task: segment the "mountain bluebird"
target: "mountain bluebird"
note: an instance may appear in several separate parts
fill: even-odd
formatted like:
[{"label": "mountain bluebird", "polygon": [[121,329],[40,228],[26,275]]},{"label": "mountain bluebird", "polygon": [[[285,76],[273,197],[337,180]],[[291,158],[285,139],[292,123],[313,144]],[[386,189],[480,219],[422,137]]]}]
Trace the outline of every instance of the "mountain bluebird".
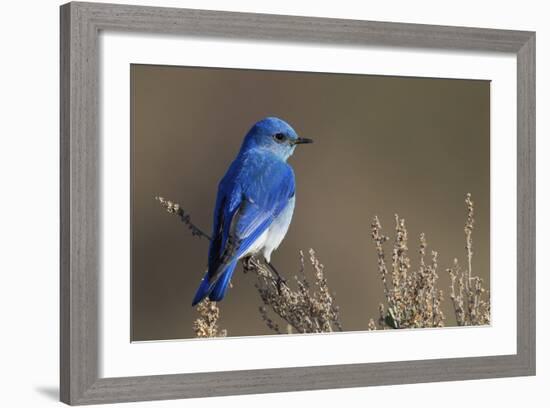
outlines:
[{"label": "mountain bluebird", "polygon": [[237,263],[239,259],[261,253],[270,266],[271,254],[280,244],[287,232],[295,206],[295,182],[293,169],[286,161],[293,153],[297,144],[312,143],[312,139],[300,138],[288,123],[278,118],[268,117],[256,123],[249,131],[245,137],[239,152],[219,184],[213,219],[213,229],[208,258],[208,270],[203,278],[192,302],[193,306],[208,296],[211,301],[219,301],[223,299]]}]

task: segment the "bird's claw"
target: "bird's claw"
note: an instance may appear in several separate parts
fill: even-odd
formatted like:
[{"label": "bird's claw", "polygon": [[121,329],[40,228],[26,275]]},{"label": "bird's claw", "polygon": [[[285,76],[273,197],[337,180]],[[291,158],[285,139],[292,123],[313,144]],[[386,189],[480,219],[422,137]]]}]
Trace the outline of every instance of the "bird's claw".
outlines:
[{"label": "bird's claw", "polygon": [[277,289],[279,294],[283,293],[282,292],[282,285],[287,286],[287,282],[286,279],[282,278],[283,277],[278,276],[276,282]]},{"label": "bird's claw", "polygon": [[247,257],[242,260],[243,268],[243,272],[246,273],[251,270],[252,270],[253,265],[252,262],[252,257],[250,256],[248,257]]}]

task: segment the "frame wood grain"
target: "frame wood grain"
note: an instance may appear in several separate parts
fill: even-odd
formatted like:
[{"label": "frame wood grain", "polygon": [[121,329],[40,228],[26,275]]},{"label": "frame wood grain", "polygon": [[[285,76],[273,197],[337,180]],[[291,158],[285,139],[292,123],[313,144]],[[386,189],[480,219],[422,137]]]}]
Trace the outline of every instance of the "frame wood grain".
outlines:
[{"label": "frame wood grain", "polygon": [[[535,371],[535,34],[531,32],[287,16],[73,2],[60,7],[61,36],[60,46],[61,104],[60,114],[61,152],[61,238],[60,375],[61,401],[71,405],[306,390],[533,375]],[[375,45],[515,53],[517,57],[517,232],[517,355],[307,367],[117,378],[99,378],[98,353],[99,204],[98,68],[98,35],[101,30],[124,31],[278,41],[343,44],[358,46]]]}]

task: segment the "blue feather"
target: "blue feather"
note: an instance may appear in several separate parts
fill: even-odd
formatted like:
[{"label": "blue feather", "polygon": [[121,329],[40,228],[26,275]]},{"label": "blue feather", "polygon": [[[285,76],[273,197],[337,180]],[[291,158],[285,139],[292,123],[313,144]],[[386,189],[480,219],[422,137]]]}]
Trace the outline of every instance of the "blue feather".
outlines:
[{"label": "blue feather", "polygon": [[223,274],[215,284],[212,290],[209,295],[209,299],[212,301],[218,301],[222,300],[225,295],[227,289],[236,266],[237,262],[236,260],[229,264],[227,268]]}]

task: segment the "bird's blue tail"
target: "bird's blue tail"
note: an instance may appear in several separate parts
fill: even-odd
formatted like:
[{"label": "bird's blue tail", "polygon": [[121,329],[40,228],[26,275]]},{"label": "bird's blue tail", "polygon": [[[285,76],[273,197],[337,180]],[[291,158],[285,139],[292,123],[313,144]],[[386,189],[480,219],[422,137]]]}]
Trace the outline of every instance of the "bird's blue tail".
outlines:
[{"label": "bird's blue tail", "polygon": [[210,300],[214,301],[218,301],[222,300],[225,295],[228,286],[236,266],[237,261],[235,260],[229,264],[223,275],[217,281],[209,295]]},{"label": "bird's blue tail", "polygon": [[208,296],[211,301],[221,301],[225,295],[228,286],[237,263],[237,259],[226,266],[225,270],[215,283],[209,283],[207,274],[204,276],[192,302],[192,307],[199,303]]}]

